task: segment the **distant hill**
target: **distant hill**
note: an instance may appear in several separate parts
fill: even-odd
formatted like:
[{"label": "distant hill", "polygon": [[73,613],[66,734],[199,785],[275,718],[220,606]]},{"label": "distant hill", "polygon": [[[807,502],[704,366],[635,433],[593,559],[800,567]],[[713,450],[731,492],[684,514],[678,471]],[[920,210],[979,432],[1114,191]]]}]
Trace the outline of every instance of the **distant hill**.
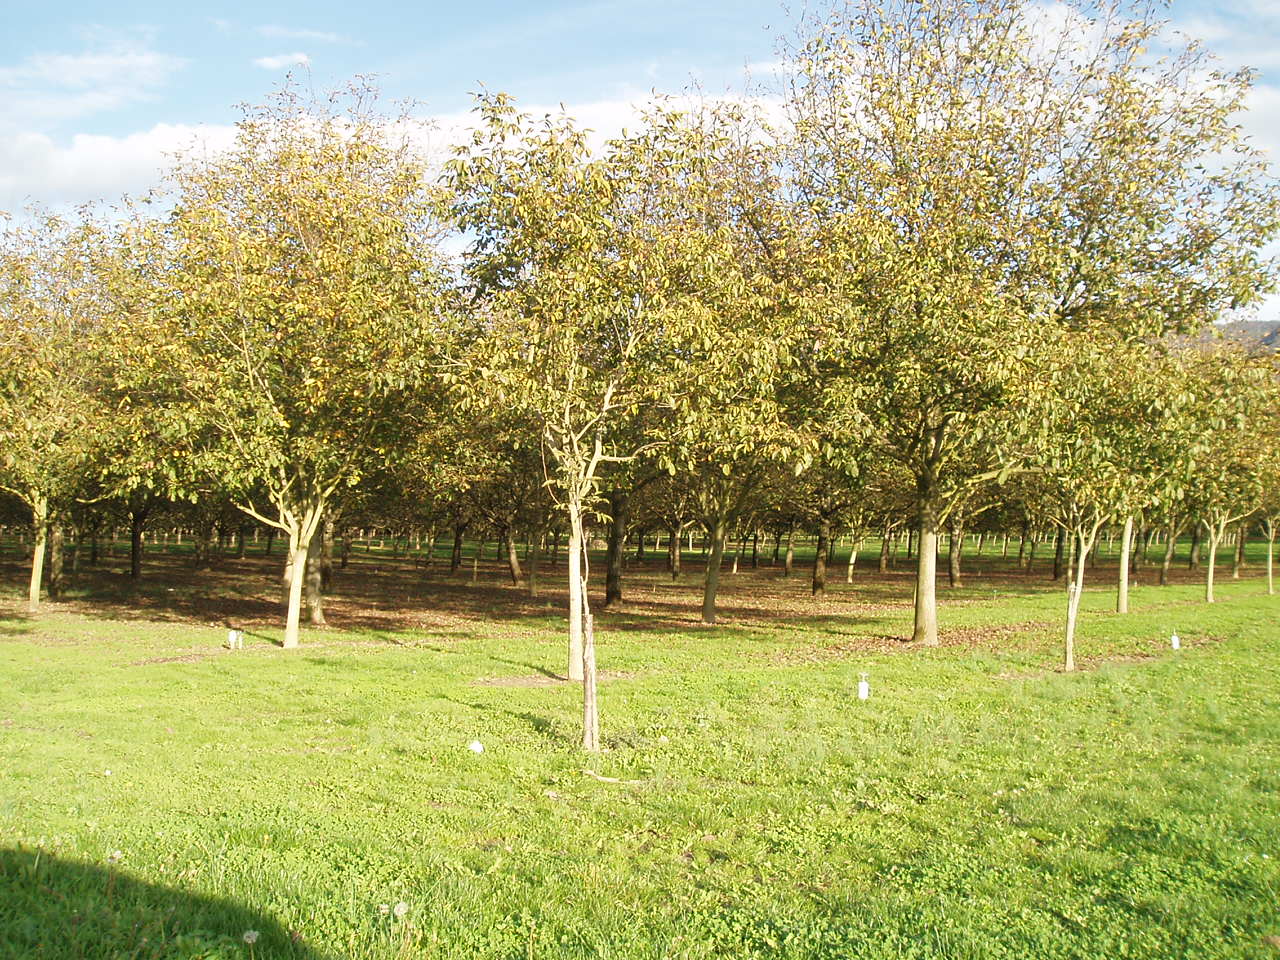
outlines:
[{"label": "distant hill", "polygon": [[[1280,352],[1280,321],[1239,321],[1216,326],[1212,329],[1225,340],[1239,344],[1250,352],[1260,352],[1271,353]],[[1206,338],[1213,335],[1207,333]]]}]

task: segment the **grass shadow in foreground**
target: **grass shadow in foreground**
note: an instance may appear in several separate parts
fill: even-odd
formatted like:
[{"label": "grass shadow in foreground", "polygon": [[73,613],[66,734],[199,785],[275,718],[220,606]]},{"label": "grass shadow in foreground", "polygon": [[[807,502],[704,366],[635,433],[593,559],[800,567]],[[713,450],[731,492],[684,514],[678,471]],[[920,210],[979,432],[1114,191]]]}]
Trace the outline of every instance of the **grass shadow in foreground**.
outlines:
[{"label": "grass shadow in foreground", "polygon": [[[217,960],[252,956],[256,959],[329,960],[268,915],[232,901],[200,895],[141,881],[114,867],[57,858],[43,850],[0,847],[0,956],[47,960],[76,957],[127,957],[147,960],[196,957]],[[247,931],[258,932],[251,952],[244,935]]]}]

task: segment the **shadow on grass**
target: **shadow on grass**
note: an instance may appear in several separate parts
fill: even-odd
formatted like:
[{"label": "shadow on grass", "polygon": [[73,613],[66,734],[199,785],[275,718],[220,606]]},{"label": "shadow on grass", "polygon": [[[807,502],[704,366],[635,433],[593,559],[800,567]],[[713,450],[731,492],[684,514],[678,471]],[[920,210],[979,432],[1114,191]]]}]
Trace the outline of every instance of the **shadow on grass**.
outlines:
[{"label": "shadow on grass", "polygon": [[314,949],[267,914],[229,900],[199,895],[139,880],[118,868],[57,858],[43,851],[20,848],[0,848],[0,956],[19,958],[128,957],[143,960],[184,957],[249,957],[245,931],[257,931],[251,955],[258,960],[285,958],[292,960],[328,960],[328,955]]}]

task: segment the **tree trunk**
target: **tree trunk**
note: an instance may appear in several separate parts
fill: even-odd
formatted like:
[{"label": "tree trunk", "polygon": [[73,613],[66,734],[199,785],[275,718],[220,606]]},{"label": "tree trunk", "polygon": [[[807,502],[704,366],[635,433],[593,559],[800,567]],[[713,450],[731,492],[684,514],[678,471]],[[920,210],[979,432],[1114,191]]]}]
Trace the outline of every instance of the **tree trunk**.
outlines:
[{"label": "tree trunk", "polygon": [[953,519],[949,526],[948,574],[949,580],[949,586],[953,588],[961,586],[961,559],[963,550],[965,534],[958,520]]},{"label": "tree trunk", "polygon": [[1062,576],[1065,542],[1066,535],[1063,529],[1058,529],[1055,539],[1055,549],[1052,573],[1052,580],[1057,582]]},{"label": "tree trunk", "polygon": [[269,527],[267,532],[264,556],[269,557],[271,556],[273,542],[276,536],[276,529],[273,527]]},{"label": "tree trunk", "polygon": [[603,605],[606,609],[623,601],[622,578],[626,530],[629,511],[629,491],[614,488],[608,492],[607,497],[609,516],[609,523],[607,540],[605,596]]},{"label": "tree trunk", "polygon": [[475,587],[478,583],[478,573],[479,563],[483,553],[486,542],[485,538],[481,538],[477,545],[472,558],[472,570],[469,585]]},{"label": "tree trunk", "polygon": [[1192,531],[1192,539],[1189,551],[1189,555],[1187,567],[1188,570],[1194,570],[1198,568],[1200,559],[1202,535],[1199,522],[1195,522]]},{"label": "tree trunk", "polygon": [[320,524],[321,534],[321,548],[320,565],[321,587],[322,592],[327,593],[331,591],[333,579],[333,551],[335,526],[332,517],[327,512]]},{"label": "tree trunk", "polygon": [[1235,550],[1233,556],[1232,579],[1240,579],[1241,571],[1245,565],[1245,548],[1247,540],[1248,522],[1243,519],[1238,525]]},{"label": "tree trunk", "polygon": [[508,530],[505,537],[506,545],[506,559],[513,586],[519,587],[523,577],[514,536]]},{"label": "tree trunk", "polygon": [[33,613],[39,610],[42,581],[47,545],[49,512],[47,497],[35,496],[32,500],[33,522],[32,529],[33,535],[32,568],[29,585],[28,602],[28,610]]},{"label": "tree trunk", "polygon": [[936,578],[937,540],[939,527],[937,494],[932,477],[922,477],[918,483],[919,525],[918,555],[912,642],[920,643],[926,646],[935,646],[939,645],[937,615]]},{"label": "tree trunk", "polygon": [[852,584],[854,579],[854,573],[860,541],[855,540],[851,544],[849,557],[847,562],[846,575],[846,584]]},{"label": "tree trunk", "polygon": [[1074,649],[1074,637],[1079,608],[1082,597],[1086,556],[1096,535],[1096,526],[1093,535],[1087,538],[1083,530],[1077,530],[1073,538],[1078,537],[1079,547],[1074,573],[1074,578],[1068,590],[1068,607],[1065,637],[1064,671],[1070,672],[1075,670]]},{"label": "tree trunk", "polygon": [[1214,581],[1217,551],[1225,529],[1225,523],[1211,524],[1206,521],[1209,543],[1209,550],[1207,563],[1206,578],[1205,601],[1209,603],[1214,603]]},{"label": "tree trunk", "polygon": [[677,522],[671,526],[668,547],[668,555],[667,564],[673,583],[679,579],[681,571],[683,523]]},{"label": "tree trunk", "polygon": [[1160,586],[1167,586],[1172,564],[1175,554],[1178,537],[1181,531],[1179,524],[1171,522],[1166,532],[1165,548],[1162,559],[1159,580]]},{"label": "tree trunk", "polygon": [[709,528],[710,540],[710,550],[704,572],[704,585],[701,615],[701,619],[704,624],[714,624],[716,620],[716,602],[721,566],[727,533],[725,518],[716,517]]},{"label": "tree trunk", "polygon": [[759,563],[759,544],[760,532],[757,527],[752,534],[752,556],[751,563],[752,569],[758,569]]},{"label": "tree trunk", "polygon": [[826,570],[829,557],[831,536],[831,520],[826,516],[822,516],[818,523],[817,542],[812,577],[811,592],[814,597],[825,597]]},{"label": "tree trunk", "polygon": [[783,577],[789,577],[793,571],[794,559],[794,547],[795,525],[794,521],[789,524],[786,541],[786,549],[784,557]]},{"label": "tree trunk", "polygon": [[143,551],[143,534],[146,515],[137,509],[133,509],[130,514],[130,577],[135,580],[140,577]]},{"label": "tree trunk", "polygon": [[926,646],[935,646],[939,644],[938,635],[936,595],[936,562],[938,533],[936,521],[922,519],[918,543],[917,571],[914,610],[914,625],[912,642],[918,642]]},{"label": "tree trunk", "polygon": [[465,529],[465,524],[456,524],[454,530],[454,538],[451,551],[450,560],[450,575],[456,574],[461,565],[462,559],[463,536]]},{"label": "tree trunk", "polygon": [[1121,549],[1119,561],[1117,601],[1116,612],[1126,615],[1129,611],[1128,599],[1129,595],[1129,555],[1131,547],[1134,521],[1132,517],[1126,517],[1121,540]]},{"label": "tree trunk", "polygon": [[309,542],[306,557],[305,582],[305,598],[309,623],[314,626],[321,626],[326,624],[323,606],[323,528],[318,524]]},{"label": "tree trunk", "polygon": [[527,557],[528,568],[527,577],[527,586],[529,598],[537,598],[537,582],[543,539],[545,535],[544,531],[535,529],[531,535]]},{"label": "tree trunk", "polygon": [[246,523],[241,523],[238,527],[236,533],[236,546],[235,559],[242,559],[245,557],[246,545]]},{"label": "tree trunk", "polygon": [[890,530],[887,525],[882,531],[881,540],[881,546],[878,564],[878,570],[881,574],[888,572],[890,550],[891,546]]},{"label": "tree trunk", "polygon": [[572,500],[568,503],[569,516],[568,570],[569,584],[569,632],[568,675],[571,680],[582,681],[584,677],[584,656],[583,615],[585,603],[585,586],[583,572],[583,550],[584,546],[583,523],[580,504]]},{"label": "tree trunk", "polygon": [[59,520],[55,520],[50,525],[49,559],[48,594],[51,600],[61,599],[65,590],[66,585],[64,573],[64,524]]}]

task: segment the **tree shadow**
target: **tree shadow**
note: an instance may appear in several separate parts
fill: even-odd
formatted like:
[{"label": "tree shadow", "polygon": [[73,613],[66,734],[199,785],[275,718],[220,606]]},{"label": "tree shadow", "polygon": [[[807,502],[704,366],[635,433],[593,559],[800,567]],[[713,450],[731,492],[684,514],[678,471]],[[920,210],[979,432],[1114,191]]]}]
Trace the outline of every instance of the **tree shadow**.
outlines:
[{"label": "tree shadow", "polygon": [[233,901],[178,890],[137,879],[121,868],[59,858],[42,850],[0,847],[0,956],[19,958],[98,957],[129,957],[141,960],[195,956],[251,956],[245,933],[255,930],[257,937],[251,948],[254,959],[283,958],[290,960],[329,960],[329,955],[316,950],[269,915]]}]

